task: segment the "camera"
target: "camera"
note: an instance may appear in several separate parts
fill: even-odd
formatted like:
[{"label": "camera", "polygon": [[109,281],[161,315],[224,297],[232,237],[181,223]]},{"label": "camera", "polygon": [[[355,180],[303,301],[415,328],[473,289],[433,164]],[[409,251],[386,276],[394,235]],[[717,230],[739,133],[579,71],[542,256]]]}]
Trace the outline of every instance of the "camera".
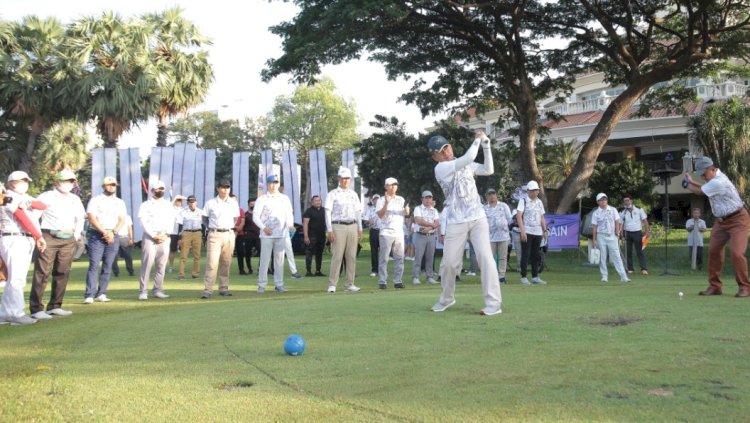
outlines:
[{"label": "camera", "polygon": [[1,204],[0,205],[4,206],[9,204],[12,203],[13,199],[13,198],[9,196],[5,196]]},{"label": "camera", "polygon": [[687,178],[683,178],[682,182],[681,183],[683,188],[687,188],[689,184],[689,180]]}]

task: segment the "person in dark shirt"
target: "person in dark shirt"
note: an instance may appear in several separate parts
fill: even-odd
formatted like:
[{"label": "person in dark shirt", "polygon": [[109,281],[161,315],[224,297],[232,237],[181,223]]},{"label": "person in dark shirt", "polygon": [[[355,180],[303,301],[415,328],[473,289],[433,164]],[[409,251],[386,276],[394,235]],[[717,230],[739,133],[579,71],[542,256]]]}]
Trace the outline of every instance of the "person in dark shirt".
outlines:
[{"label": "person in dark shirt", "polygon": [[[325,246],[326,238],[325,212],[322,206],[322,202],[320,197],[316,195],[311,198],[311,207],[306,210],[303,215],[303,230],[306,255],[305,261],[306,267],[306,276],[326,276],[320,271],[321,267],[323,251]],[[315,256],[316,273],[312,274],[312,257]]]},{"label": "person in dark shirt", "polygon": [[251,197],[248,201],[247,211],[245,213],[244,230],[245,243],[244,256],[237,260],[245,260],[248,268],[247,274],[253,274],[252,263],[252,259],[254,251],[259,255],[261,246],[260,243],[260,230],[253,220],[253,211],[256,199]]}]

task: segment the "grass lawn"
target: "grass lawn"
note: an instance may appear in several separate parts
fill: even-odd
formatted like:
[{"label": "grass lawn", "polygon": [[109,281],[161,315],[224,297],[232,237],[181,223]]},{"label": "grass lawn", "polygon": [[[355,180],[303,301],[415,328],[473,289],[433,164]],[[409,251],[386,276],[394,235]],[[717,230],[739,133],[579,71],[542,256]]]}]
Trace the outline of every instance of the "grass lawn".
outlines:
[{"label": "grass lawn", "polygon": [[[137,278],[114,278],[109,289],[110,304],[81,305],[86,262],[76,262],[64,305],[75,315],[24,327],[0,326],[0,421],[492,421],[719,422],[748,421],[750,405],[742,399],[750,392],[750,335],[744,323],[750,315],[750,301],[732,297],[737,288],[728,267],[723,297],[697,297],[697,292],[706,287],[705,272],[689,272],[685,242],[670,239],[670,268],[680,271],[680,276],[657,276],[663,269],[663,246],[656,240],[648,247],[652,276],[634,275],[632,284],[600,283],[598,269],[580,265],[584,256],[573,250],[548,255],[547,286],[519,286],[517,274],[508,275],[512,285],[502,287],[504,303],[502,315],[487,317],[477,314],[483,305],[478,277],[463,276],[457,290],[457,304],[442,314],[428,311],[439,295],[440,287],[407,283],[405,290],[377,290],[377,279],[369,277],[369,253],[364,249],[358,263],[358,293],[326,293],[327,278],[288,279],[286,294],[255,293],[256,276],[231,276],[232,297],[201,300],[202,280],[177,281],[174,274],[167,274],[167,300],[137,301]],[[291,333],[303,334],[308,344],[303,356],[293,357],[283,354],[283,340]],[[297,256],[298,266],[304,271],[304,257]]]}]

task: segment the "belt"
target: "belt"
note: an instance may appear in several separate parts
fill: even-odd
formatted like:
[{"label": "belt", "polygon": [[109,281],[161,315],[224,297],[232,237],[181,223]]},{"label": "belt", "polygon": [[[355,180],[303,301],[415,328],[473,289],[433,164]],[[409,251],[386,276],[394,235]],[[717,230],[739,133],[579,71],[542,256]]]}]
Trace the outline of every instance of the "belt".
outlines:
[{"label": "belt", "polygon": [[208,232],[228,232],[234,230],[232,229],[222,229],[212,228],[208,230],[210,231]]},{"label": "belt", "polygon": [[22,232],[2,232],[1,234],[0,232],[0,236],[19,236],[32,237],[32,235],[28,233]]},{"label": "belt", "polygon": [[434,231],[433,233],[429,233],[415,232],[415,233],[419,235],[426,236],[434,235]]},{"label": "belt", "polygon": [[332,221],[332,224],[345,225],[351,225],[357,223],[354,221]]},{"label": "belt", "polygon": [[189,230],[186,229],[182,231],[185,232],[200,232],[201,230],[202,229],[197,229]]},{"label": "belt", "polygon": [[743,209],[744,208],[741,208],[723,217],[719,217],[716,219],[720,222],[723,222],[739,214]]}]

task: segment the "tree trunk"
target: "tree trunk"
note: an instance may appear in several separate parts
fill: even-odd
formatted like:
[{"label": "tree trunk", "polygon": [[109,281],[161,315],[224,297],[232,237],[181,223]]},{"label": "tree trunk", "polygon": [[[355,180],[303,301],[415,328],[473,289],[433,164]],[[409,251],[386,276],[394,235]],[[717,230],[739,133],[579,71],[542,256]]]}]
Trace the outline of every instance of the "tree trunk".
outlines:
[{"label": "tree trunk", "polygon": [[598,157],[612,132],[623,117],[630,111],[630,107],[643,95],[647,92],[652,83],[645,80],[636,85],[631,85],[609,105],[583,147],[570,176],[566,178],[559,190],[559,202],[554,212],[558,214],[566,213],[576,200],[577,195],[585,188],[592,173]]},{"label": "tree trunk", "polygon": [[539,181],[542,189],[539,195],[543,195],[543,180],[539,169],[537,165],[535,151],[535,144],[538,132],[537,127],[537,123],[538,109],[530,89],[525,97],[515,103],[518,105],[519,124],[520,164],[521,167],[520,172],[521,183],[524,184],[532,180]]},{"label": "tree trunk", "polygon": [[33,156],[36,146],[36,141],[39,135],[36,131],[32,130],[29,135],[26,148],[18,169],[31,174],[31,169],[33,160]]},{"label": "tree trunk", "polygon": [[169,133],[168,126],[168,117],[165,115],[159,115],[159,122],[157,125],[157,147],[167,147],[168,131]]}]

